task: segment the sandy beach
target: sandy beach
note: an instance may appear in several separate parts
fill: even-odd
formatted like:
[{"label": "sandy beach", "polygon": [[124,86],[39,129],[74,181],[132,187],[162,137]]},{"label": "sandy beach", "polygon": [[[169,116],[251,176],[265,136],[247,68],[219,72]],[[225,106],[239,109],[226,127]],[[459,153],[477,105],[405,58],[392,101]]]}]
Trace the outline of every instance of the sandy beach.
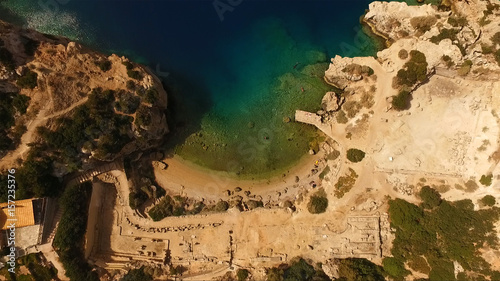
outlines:
[{"label": "sandy beach", "polygon": [[[181,193],[182,195],[212,201],[216,201],[222,198],[229,198],[227,190],[233,191],[237,187],[243,189],[239,192],[242,196],[245,191],[250,191],[251,195],[260,196],[264,202],[294,197],[299,189],[309,187],[312,180],[318,183],[318,177],[321,170],[324,166],[323,153],[315,155],[306,155],[295,165],[286,171],[280,176],[276,176],[267,180],[263,179],[257,180],[240,180],[229,175],[225,172],[217,172],[203,168],[183,159],[177,155],[163,160],[169,167],[164,170],[156,166],[154,171],[158,184],[164,188],[174,193]],[[311,170],[316,168],[319,172],[313,174]],[[296,183],[296,177],[300,179]]]}]

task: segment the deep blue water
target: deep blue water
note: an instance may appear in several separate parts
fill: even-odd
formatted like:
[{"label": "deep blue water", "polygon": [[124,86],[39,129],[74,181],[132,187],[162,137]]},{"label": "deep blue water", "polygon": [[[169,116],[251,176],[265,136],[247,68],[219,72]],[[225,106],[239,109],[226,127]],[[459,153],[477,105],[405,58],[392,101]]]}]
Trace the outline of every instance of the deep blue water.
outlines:
[{"label": "deep blue water", "polygon": [[[326,70],[329,59],[337,54],[345,56],[374,55],[374,44],[360,30],[359,18],[368,7],[370,0],[278,1],[232,1],[240,3],[224,13],[222,21],[213,4],[228,5],[228,0],[211,1],[89,0],[9,0],[1,4],[11,9],[25,20],[28,26],[43,32],[67,36],[104,52],[125,55],[156,70],[170,73],[166,79],[169,91],[177,98],[173,110],[177,110],[177,122],[189,122],[190,116],[194,116],[197,128],[205,132],[206,142],[219,141],[235,148],[225,153],[234,153],[249,133],[246,123],[254,122],[257,129],[274,120],[282,120],[283,116],[293,116],[292,108],[313,110],[313,105],[318,105],[324,92],[319,79],[312,82],[302,79],[305,66],[320,62],[325,63],[322,71]],[[189,145],[197,145],[187,142],[184,156],[196,162],[193,158],[200,152],[195,149],[189,149]],[[305,87],[310,99],[292,101],[295,94],[300,92],[300,87]],[[277,153],[288,153],[277,146],[278,151],[272,150],[263,151],[259,157],[264,158]],[[293,132],[298,128],[284,128],[283,133],[291,134],[301,141],[299,135],[306,139],[305,134]],[[262,162],[266,169],[276,169],[275,160],[266,159]],[[289,100],[296,103],[285,112],[282,105]],[[284,83],[281,77],[290,72],[294,77]],[[297,143],[294,147],[305,153],[308,149]],[[39,3],[57,3],[43,8]],[[224,170],[209,163],[212,168]],[[298,68],[292,68],[298,62]]]}]

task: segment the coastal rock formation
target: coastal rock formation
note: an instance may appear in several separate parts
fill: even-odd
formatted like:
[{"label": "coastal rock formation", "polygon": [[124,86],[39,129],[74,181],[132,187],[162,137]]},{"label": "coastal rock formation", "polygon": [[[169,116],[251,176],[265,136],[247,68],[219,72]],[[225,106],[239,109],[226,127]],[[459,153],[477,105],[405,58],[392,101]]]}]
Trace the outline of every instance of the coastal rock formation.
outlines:
[{"label": "coastal rock formation", "polygon": [[369,4],[369,10],[365,16],[364,21],[372,25],[372,27],[376,29],[376,33],[391,41],[391,42],[406,37],[412,37],[430,30],[431,29],[438,29],[435,25],[437,22],[439,17],[443,16],[445,18],[450,12],[438,12],[437,7],[429,4],[418,6],[409,6],[404,2],[380,2],[376,1]]},{"label": "coastal rock formation", "polygon": [[[134,151],[148,149],[158,144],[169,130],[164,112],[167,106],[167,95],[160,81],[149,69],[131,62],[127,58],[114,55],[106,56],[67,39],[20,28],[0,21],[0,93],[18,93],[28,100],[26,113],[16,117],[15,127],[26,128],[18,141],[2,152],[5,156],[0,163],[1,167],[13,165],[18,158],[25,158],[30,150],[27,144],[44,142],[44,138],[39,134],[40,128],[44,128],[46,134],[57,131],[61,123],[57,120],[71,119],[74,112],[79,108],[87,105],[93,93],[94,107],[101,104],[104,108],[94,110],[105,111],[94,116],[102,116],[95,120],[97,126],[85,133],[94,137],[72,149],[96,159],[109,161]],[[108,148],[112,153],[97,149],[101,143],[113,141],[105,134],[112,133],[106,127],[115,130],[114,138],[129,139],[128,143],[121,143],[116,153],[115,148]],[[105,99],[109,105],[104,105],[100,99]],[[101,118],[110,119],[97,121]],[[16,133],[12,130],[9,135]]]},{"label": "coastal rock formation", "polygon": [[326,112],[333,111],[337,111],[342,103],[344,99],[344,98],[338,98],[335,92],[327,92],[323,98],[322,101],[322,107]]}]

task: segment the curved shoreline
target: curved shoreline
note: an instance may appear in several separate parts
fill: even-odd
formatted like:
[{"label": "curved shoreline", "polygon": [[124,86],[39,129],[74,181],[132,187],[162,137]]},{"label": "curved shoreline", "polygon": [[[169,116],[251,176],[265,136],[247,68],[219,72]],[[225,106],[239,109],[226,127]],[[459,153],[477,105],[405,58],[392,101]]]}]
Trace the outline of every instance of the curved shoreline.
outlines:
[{"label": "curved shoreline", "polygon": [[[171,158],[167,158],[162,161],[169,165],[167,169],[163,170],[155,166],[154,171],[157,182],[161,187],[170,191],[191,197],[213,201],[221,199],[227,199],[235,195],[243,196],[245,191],[250,191],[250,197],[259,196],[265,201],[283,200],[285,198],[293,199],[298,192],[288,192],[289,188],[299,189],[306,186],[309,182],[318,178],[320,171],[324,166],[323,153],[315,155],[306,155],[301,158],[299,162],[286,171],[282,176],[275,176],[268,179],[258,179],[254,180],[242,179],[238,179],[231,177],[225,172],[215,172],[199,166],[181,158],[182,157],[176,155]],[[238,186],[243,190],[230,196],[227,191],[232,191]],[[314,169],[317,162],[318,164],[318,172],[313,175],[310,169]],[[296,176],[300,178],[296,183]]]}]

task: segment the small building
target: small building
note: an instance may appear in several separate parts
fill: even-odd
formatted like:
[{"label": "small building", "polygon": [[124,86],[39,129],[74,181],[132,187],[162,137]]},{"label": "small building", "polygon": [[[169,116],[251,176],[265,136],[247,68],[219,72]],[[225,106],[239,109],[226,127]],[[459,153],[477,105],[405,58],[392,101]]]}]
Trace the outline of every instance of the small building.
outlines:
[{"label": "small building", "polygon": [[15,244],[18,256],[25,255],[32,248],[41,243],[43,227],[43,223],[46,200],[42,198],[40,199],[28,199],[15,201],[14,208],[9,208],[9,203],[0,203],[0,221],[1,233],[0,237],[1,241],[0,245],[3,246],[7,245],[8,240],[6,239],[9,238],[11,225],[15,225]]}]

